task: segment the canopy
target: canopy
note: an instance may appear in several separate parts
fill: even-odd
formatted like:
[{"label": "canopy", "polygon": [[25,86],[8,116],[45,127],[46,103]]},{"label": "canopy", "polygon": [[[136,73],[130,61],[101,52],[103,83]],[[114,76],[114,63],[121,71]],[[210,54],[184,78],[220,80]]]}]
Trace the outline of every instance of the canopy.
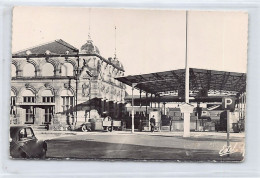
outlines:
[{"label": "canopy", "polygon": [[[191,68],[189,69],[190,77],[189,81],[190,83],[190,91],[196,92],[200,91],[204,89],[208,92],[219,92],[221,93],[226,92],[241,93],[245,92],[246,88],[246,73],[239,73],[233,72],[212,70]],[[157,94],[161,92],[176,91],[180,91],[185,89],[185,69],[178,69],[180,70],[175,70],[145,74],[137,75],[133,75],[115,78],[119,81],[130,86],[134,83],[135,88],[143,91],[148,93]]]}]

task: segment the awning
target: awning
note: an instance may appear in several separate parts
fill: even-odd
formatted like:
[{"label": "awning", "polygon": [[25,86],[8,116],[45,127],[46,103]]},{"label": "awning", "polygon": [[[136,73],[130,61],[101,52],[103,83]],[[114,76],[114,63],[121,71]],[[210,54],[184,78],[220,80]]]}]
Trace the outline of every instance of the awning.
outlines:
[{"label": "awning", "polygon": [[88,101],[81,103],[74,106],[66,110],[59,112],[57,113],[59,114],[63,114],[70,113],[78,111],[90,111],[90,102]]},{"label": "awning", "polygon": [[[242,93],[246,91],[246,73],[239,73],[233,72],[212,70],[191,68],[189,69],[190,77],[190,91],[194,91],[195,93],[203,89],[206,89],[206,91],[214,93],[214,92],[218,92],[222,93],[225,92]],[[185,86],[185,69],[178,69],[180,70],[175,70],[145,74],[137,75],[133,75],[115,78],[125,84],[131,86],[136,83],[135,88],[143,91],[148,93],[157,94],[161,92],[173,91],[177,91],[184,90]]]}]

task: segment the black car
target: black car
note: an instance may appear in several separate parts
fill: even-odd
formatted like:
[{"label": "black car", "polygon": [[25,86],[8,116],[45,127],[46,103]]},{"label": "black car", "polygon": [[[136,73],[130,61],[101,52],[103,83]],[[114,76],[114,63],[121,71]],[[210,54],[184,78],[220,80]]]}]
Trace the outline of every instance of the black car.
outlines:
[{"label": "black car", "polygon": [[47,142],[38,140],[35,136],[32,128],[28,126],[11,126],[10,129],[10,156],[13,158],[43,158],[43,160],[46,156],[47,148]]}]

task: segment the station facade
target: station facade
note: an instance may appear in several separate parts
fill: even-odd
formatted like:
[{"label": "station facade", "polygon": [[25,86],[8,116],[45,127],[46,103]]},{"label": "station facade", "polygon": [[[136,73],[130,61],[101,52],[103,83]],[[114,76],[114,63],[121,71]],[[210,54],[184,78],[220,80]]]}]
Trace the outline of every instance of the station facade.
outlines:
[{"label": "station facade", "polygon": [[105,112],[115,119],[120,118],[125,96],[125,85],[113,78],[124,76],[124,68],[120,61],[116,57],[106,59],[101,56],[98,48],[94,44],[90,37],[80,50],[60,39],[12,54],[11,75],[11,95],[10,120],[11,124],[32,124],[36,125],[49,124],[56,122],[67,124],[74,124],[78,122],[85,122],[88,118],[99,117]]}]

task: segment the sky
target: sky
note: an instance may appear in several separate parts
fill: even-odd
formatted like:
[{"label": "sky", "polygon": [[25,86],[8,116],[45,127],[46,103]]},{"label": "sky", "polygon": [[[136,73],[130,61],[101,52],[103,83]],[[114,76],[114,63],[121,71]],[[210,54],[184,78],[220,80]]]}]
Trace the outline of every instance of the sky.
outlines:
[{"label": "sky", "polygon": [[[186,12],[181,10],[149,10],[90,8],[68,8],[46,7],[15,7],[13,13],[13,24],[12,51],[14,52],[28,48],[57,39],[62,39],[75,47],[80,48],[87,41],[89,32],[94,43],[99,49],[102,56],[106,58],[114,56],[115,48],[118,59],[123,63],[125,70],[125,75],[131,75],[163,71],[184,68],[185,64],[186,36]],[[243,12],[205,11],[189,11],[187,21],[187,55],[189,67],[227,71],[234,72],[246,72],[247,68],[247,43],[248,17],[247,13]],[[117,29],[115,33],[115,25]]]},{"label": "sky", "polygon": [[[125,72],[125,76],[179,69],[183,69],[185,65],[186,37],[186,11],[182,10],[117,9],[105,8],[88,8],[36,7],[14,7],[13,15],[12,53],[58,39],[61,39],[79,49],[87,41],[89,32],[95,45],[99,48],[101,56],[106,58],[113,57],[115,53],[124,66]],[[236,11],[188,11],[187,16],[187,58],[189,67],[204,69],[246,73],[247,69],[247,54],[248,20],[248,13]],[[131,94],[131,89],[127,86],[127,92]],[[134,94],[140,93],[135,89]]]}]

